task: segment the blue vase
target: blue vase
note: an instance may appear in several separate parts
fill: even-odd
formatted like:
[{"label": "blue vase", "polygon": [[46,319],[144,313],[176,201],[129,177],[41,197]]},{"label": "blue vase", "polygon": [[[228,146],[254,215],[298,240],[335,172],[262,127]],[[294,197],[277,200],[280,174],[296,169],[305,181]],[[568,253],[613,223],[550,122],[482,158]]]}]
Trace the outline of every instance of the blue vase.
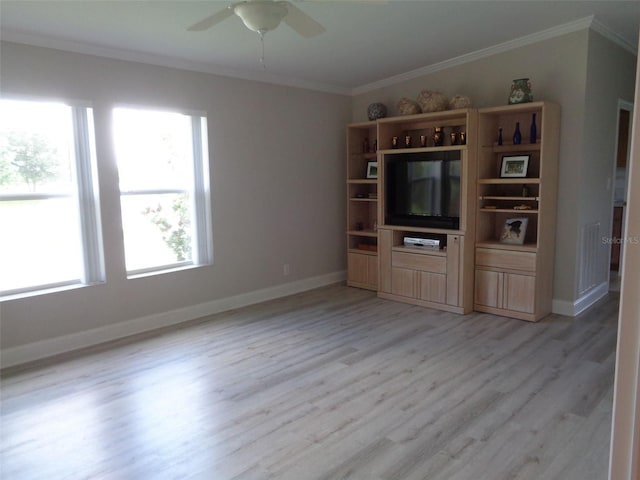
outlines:
[{"label": "blue vase", "polygon": [[517,145],[521,144],[522,140],[522,136],[520,130],[520,126],[519,122],[516,122],[516,125],[513,137],[513,145]]},{"label": "blue vase", "polygon": [[532,117],[532,121],[530,129],[530,142],[531,144],[535,144],[537,139],[537,132],[536,117],[536,113],[533,113]]},{"label": "blue vase", "polygon": [[517,104],[531,102],[533,101],[533,97],[531,89],[531,84],[528,78],[524,78],[520,79],[515,79],[512,84],[508,102],[510,104]]}]

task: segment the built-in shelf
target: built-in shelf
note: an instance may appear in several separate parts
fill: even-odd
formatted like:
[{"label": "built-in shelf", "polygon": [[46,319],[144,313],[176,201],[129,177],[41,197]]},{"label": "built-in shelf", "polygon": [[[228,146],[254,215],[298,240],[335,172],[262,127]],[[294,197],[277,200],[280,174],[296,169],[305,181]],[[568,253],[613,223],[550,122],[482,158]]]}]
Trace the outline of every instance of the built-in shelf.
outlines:
[{"label": "built-in shelf", "polygon": [[347,126],[347,152],[346,173],[347,224],[346,228],[347,246],[347,285],[377,291],[378,277],[378,233],[375,229],[378,223],[378,178],[367,178],[369,163],[377,161],[377,122],[371,121],[351,124]]},{"label": "built-in shelf", "polygon": [[[549,102],[531,102],[522,104],[479,109],[478,140],[482,146],[478,151],[477,218],[476,233],[474,310],[532,321],[539,320],[551,311],[555,230],[559,133],[559,107]],[[527,156],[526,177],[501,177],[501,169],[505,156]],[[538,135],[535,143],[512,144],[510,135],[519,123],[524,139],[535,118]],[[507,141],[497,145],[500,130]],[[521,224],[513,227],[513,221],[518,218],[527,219]]]},{"label": "built-in shelf", "polygon": [[[477,109],[461,109],[457,110],[403,116],[378,120],[378,134],[379,214],[379,278],[378,297],[462,314],[472,312],[474,273],[473,269],[475,218],[477,199],[476,169],[477,149]],[[459,158],[459,191],[455,191],[459,198],[459,226],[454,230],[424,226],[419,227],[411,225],[412,220],[393,219],[385,215],[389,206],[388,182],[394,180],[387,177],[387,166],[404,156],[434,160],[445,158]],[[435,249],[405,245],[404,240],[406,236],[440,241],[440,246],[447,246],[442,249]],[[425,180],[424,185],[415,186],[428,192],[430,187]],[[411,141],[409,148],[404,145],[408,136]],[[461,145],[462,133],[466,135],[466,141]],[[507,191],[501,193],[512,195],[516,193],[515,188],[513,192]],[[391,220],[402,225],[386,223]],[[396,141],[399,148],[393,148]],[[532,195],[538,193],[532,188]]]},{"label": "built-in shelf", "polygon": [[501,213],[522,214],[537,214],[539,210],[535,209],[516,209],[494,208],[488,208],[480,208],[480,211],[485,212]]},{"label": "built-in shelf", "polygon": [[535,244],[513,245],[498,242],[498,241],[489,242],[488,240],[483,242],[476,242],[476,247],[485,248],[492,248],[496,249],[513,251],[524,252],[528,252],[535,253],[539,250]]},{"label": "built-in shelf", "polygon": [[540,184],[540,178],[483,178],[478,180],[479,184],[507,185],[522,184]]},{"label": "built-in shelf", "polygon": [[479,200],[496,200],[525,201],[539,201],[539,197],[535,197],[509,196],[489,195],[491,196],[479,196]]},{"label": "built-in shelf", "polygon": [[495,153],[511,153],[526,152],[539,151],[541,147],[541,143],[529,144],[531,143],[521,144],[517,144],[515,145],[511,144],[503,143],[503,145],[496,145],[498,144],[482,146],[483,148],[490,149]]},{"label": "built-in shelf", "polygon": [[432,233],[448,235],[464,235],[465,232],[461,230],[437,229],[438,228],[428,228],[400,226],[385,224],[384,227],[386,229],[396,231],[401,231],[410,230],[417,233]]},{"label": "built-in shelf", "polygon": [[388,149],[380,150],[380,154],[396,154],[411,153],[434,152],[452,151],[459,150],[466,150],[466,145],[454,145],[450,146],[430,147],[414,147],[406,148]]},{"label": "built-in shelf", "polygon": [[350,230],[346,233],[349,235],[355,236],[372,237],[377,237],[377,231],[371,230]]},{"label": "built-in shelf", "polygon": [[356,178],[352,179],[348,179],[347,182],[349,184],[358,184],[367,185],[365,184],[372,185],[377,185],[377,180],[375,179],[367,179]]}]

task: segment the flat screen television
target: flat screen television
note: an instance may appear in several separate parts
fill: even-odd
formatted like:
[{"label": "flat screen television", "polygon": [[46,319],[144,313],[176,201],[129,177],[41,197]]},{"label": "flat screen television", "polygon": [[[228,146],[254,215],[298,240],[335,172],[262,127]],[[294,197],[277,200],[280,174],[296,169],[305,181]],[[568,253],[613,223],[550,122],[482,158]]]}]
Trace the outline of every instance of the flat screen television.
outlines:
[{"label": "flat screen television", "polygon": [[388,155],[385,159],[385,224],[459,230],[460,204],[460,186],[461,164],[459,151],[450,151],[446,152],[424,152]]}]

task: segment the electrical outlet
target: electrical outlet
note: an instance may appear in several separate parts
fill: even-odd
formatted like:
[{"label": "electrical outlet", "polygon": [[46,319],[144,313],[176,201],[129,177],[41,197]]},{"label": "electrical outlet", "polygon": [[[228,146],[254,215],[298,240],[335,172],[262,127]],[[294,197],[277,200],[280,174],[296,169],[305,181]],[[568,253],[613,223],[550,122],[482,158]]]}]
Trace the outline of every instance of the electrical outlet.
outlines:
[{"label": "electrical outlet", "polygon": [[284,276],[288,276],[290,273],[290,265],[288,264],[284,264],[283,267],[283,274]]}]

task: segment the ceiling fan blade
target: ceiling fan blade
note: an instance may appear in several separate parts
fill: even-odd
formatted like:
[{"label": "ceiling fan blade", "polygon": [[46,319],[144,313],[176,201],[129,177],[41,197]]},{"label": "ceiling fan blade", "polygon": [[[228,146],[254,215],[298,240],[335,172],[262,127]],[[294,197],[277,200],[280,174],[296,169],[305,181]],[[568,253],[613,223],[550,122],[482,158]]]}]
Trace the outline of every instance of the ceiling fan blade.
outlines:
[{"label": "ceiling fan blade", "polygon": [[234,12],[232,7],[230,6],[222,10],[188,27],[187,31],[201,31],[206,30],[218,23],[233,15]]},{"label": "ceiling fan blade", "polygon": [[283,22],[285,23],[295,31],[302,36],[308,38],[316,36],[326,31],[324,27],[317,22],[300,9],[289,2],[279,2],[285,5],[288,11],[287,15],[284,17]]}]

